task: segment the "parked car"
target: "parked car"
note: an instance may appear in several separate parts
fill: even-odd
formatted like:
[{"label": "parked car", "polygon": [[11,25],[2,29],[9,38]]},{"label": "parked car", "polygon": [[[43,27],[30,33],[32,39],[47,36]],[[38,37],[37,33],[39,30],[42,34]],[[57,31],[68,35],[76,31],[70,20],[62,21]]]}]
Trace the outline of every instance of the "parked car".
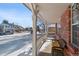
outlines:
[{"label": "parked car", "polygon": [[1,32],[0,31],[0,35],[5,35],[5,33]]},{"label": "parked car", "polygon": [[14,33],[11,31],[7,31],[6,30],[5,35],[9,35]]}]

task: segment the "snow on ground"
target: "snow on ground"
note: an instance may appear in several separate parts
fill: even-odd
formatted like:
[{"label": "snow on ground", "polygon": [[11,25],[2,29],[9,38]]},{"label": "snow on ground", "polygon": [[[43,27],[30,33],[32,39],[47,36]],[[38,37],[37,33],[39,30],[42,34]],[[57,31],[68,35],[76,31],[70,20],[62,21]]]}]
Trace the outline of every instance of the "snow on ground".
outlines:
[{"label": "snow on ground", "polygon": [[6,35],[0,36],[0,44],[3,44],[7,42],[19,39],[26,38],[27,35],[27,37],[31,34],[29,33],[25,33],[27,32],[23,33],[19,33],[10,35]]},{"label": "snow on ground", "polygon": [[17,33],[9,35],[6,35],[0,36],[0,40],[2,40],[6,38],[6,39],[9,38],[10,38],[18,36],[29,35],[31,33],[27,32],[23,32],[21,33]]},{"label": "snow on ground", "polygon": [[[32,49],[30,48],[32,48],[32,44],[31,43],[26,45],[25,46],[18,50],[12,53],[7,55],[8,56],[17,56],[30,55],[32,53]],[[29,51],[31,51],[30,53],[29,55]]]},{"label": "snow on ground", "polygon": [[29,33],[18,33],[20,34],[7,35],[1,37],[0,40],[0,55],[5,56],[3,55],[8,56],[6,55],[11,56],[15,56],[20,55],[21,57],[21,53],[23,55],[32,55],[32,37],[33,36],[29,35]]}]

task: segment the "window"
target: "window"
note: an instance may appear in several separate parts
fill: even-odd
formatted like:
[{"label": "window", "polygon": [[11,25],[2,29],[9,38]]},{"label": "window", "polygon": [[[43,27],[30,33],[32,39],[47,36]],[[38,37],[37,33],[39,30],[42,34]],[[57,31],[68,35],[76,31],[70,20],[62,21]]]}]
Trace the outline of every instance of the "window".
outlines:
[{"label": "window", "polygon": [[73,47],[78,47],[79,45],[78,43],[79,39],[79,4],[75,3],[74,5],[73,3],[72,10],[72,17],[73,15],[72,20],[72,44],[75,46]]}]

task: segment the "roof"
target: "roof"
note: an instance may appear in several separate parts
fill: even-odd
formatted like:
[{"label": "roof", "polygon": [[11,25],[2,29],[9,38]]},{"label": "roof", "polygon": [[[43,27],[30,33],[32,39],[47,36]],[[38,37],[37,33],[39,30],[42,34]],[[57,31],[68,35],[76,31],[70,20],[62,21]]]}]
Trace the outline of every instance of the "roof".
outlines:
[{"label": "roof", "polygon": [[31,3],[33,4],[29,3],[30,4],[25,3],[26,7],[27,5],[29,9],[30,7],[30,10],[33,10],[32,6],[33,7],[32,5],[38,5],[39,12],[39,16],[40,14],[42,19],[43,17],[43,20],[45,20],[49,23],[59,23],[60,22],[60,18],[64,12],[68,7],[70,4],[71,3],[33,3],[35,4]]}]

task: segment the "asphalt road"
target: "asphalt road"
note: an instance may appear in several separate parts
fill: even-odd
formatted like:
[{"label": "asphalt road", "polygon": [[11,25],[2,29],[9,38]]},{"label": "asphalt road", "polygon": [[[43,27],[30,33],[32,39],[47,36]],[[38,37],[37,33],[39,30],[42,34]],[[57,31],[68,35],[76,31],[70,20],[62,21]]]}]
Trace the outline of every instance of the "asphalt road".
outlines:
[{"label": "asphalt road", "polygon": [[[27,46],[28,44],[32,43],[32,36],[31,35],[16,36],[17,37],[13,36],[12,38],[10,38],[8,40],[3,40],[3,41],[2,40],[0,42],[4,42],[4,43],[0,44],[0,55],[2,55],[2,56],[7,56],[8,54],[12,53],[22,48],[23,46]],[[26,50],[26,48],[24,50]],[[5,39],[7,39],[5,38]],[[4,41],[5,41],[5,42]]]}]

